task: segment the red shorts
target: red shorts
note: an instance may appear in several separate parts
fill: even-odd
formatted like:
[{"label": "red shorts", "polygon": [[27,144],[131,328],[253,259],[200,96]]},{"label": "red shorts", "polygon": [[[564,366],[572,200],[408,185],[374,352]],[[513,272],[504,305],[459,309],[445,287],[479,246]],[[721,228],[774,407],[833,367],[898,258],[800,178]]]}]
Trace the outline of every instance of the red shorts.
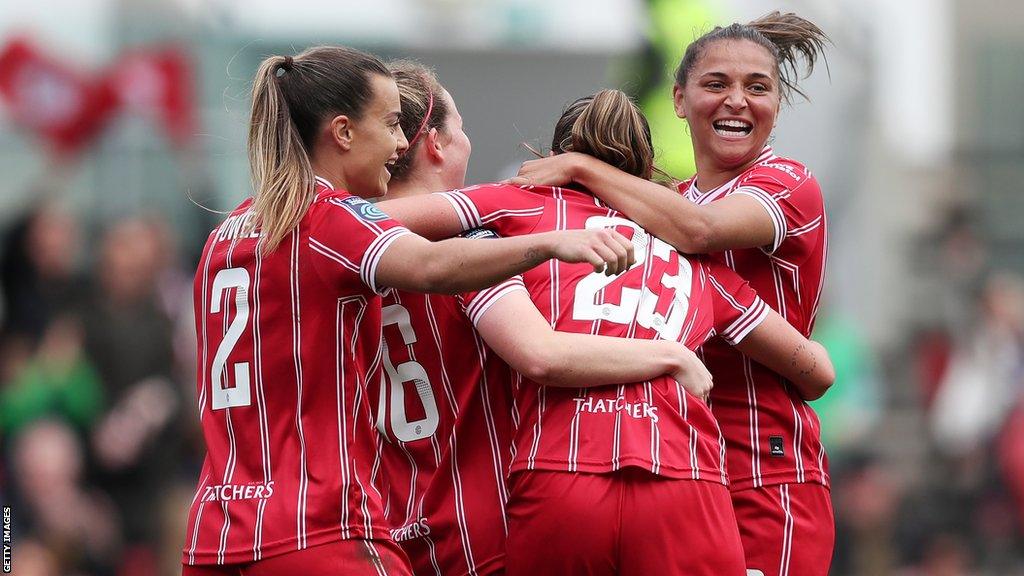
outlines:
[{"label": "red shorts", "polygon": [[835,537],[834,518],[829,489],[819,484],[810,483],[798,484],[793,483],[738,491],[731,494],[743,544],[749,576],[825,576],[829,573]]},{"label": "red shorts", "polygon": [[716,483],[659,477],[640,469],[631,468],[615,473],[602,474],[537,471],[517,472],[510,481],[510,497],[507,507],[509,534],[506,549],[506,572],[508,576],[631,575],[744,576],[743,553],[727,487]]},{"label": "red shorts", "polygon": [[280,555],[255,562],[244,564],[218,565],[183,565],[182,576],[272,576],[284,574],[300,575],[311,574],[341,574],[359,576],[413,576],[407,558],[399,546],[392,541],[353,539],[337,541]]}]

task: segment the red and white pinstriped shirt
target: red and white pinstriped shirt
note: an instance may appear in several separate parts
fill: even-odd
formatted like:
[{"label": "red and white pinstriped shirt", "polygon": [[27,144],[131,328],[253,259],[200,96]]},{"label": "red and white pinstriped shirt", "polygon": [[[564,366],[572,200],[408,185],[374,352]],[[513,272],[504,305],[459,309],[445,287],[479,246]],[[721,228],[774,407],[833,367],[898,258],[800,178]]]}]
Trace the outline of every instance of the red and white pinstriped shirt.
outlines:
[{"label": "red and white pinstriped shirt", "polygon": [[378,261],[394,240],[408,231],[369,203],[318,179],[315,199],[295,231],[289,233],[272,253],[257,258],[257,234],[245,234],[251,200],[244,201],[208,238],[195,278],[194,299],[198,348],[197,395],[207,454],[189,514],[182,561],[188,564],[216,564],[248,562],[347,538],[389,538],[382,499],[371,479],[377,458],[378,436],[366,390],[366,379],[380,371],[381,304],[374,278]]},{"label": "red and white pinstriped shirt", "polygon": [[[768,309],[739,277],[723,266],[684,257],[590,195],[563,188],[486,185],[443,194],[459,215],[464,229],[487,226],[506,236],[553,230],[613,227],[635,243],[637,262],[630,270],[614,278],[595,273],[588,264],[568,264],[552,261],[526,272],[522,277],[534,303],[555,329],[579,333],[678,341],[693,349],[718,333],[731,343],[740,341],[765,318]],[[516,407],[520,420],[516,433],[511,471],[538,469],[574,472],[611,472],[630,465],[669,477],[726,483],[724,442],[709,408],[667,376],[644,382],[575,390],[542,387],[526,381],[516,391]]]},{"label": "red and white pinstriped shirt", "polygon": [[490,573],[503,565],[507,521],[503,512],[507,498],[505,478],[510,460],[512,433],[512,384],[515,372],[486,346],[473,326],[493,303],[512,290],[526,290],[518,277],[482,291],[456,297],[392,291],[383,298],[384,374],[369,387],[377,408],[377,424],[382,436],[382,477],[386,492],[386,513],[394,528],[391,534],[407,553],[416,575],[458,576]]},{"label": "red and white pinstriped shirt", "polygon": [[[794,160],[776,156],[770,147],[766,147],[754,165],[733,180],[710,191],[699,191],[690,179],[679,186],[680,191],[696,204],[707,204],[733,194],[746,194],[760,202],[770,216],[775,228],[775,237],[770,247],[730,250],[711,256],[734,270],[750,283],[764,301],[806,336],[810,336],[821,295],[827,251],[827,234],[823,198],[817,181],[807,168]],[[726,439],[729,475],[732,489],[739,490],[785,483],[811,482],[828,485],[828,463],[820,437],[820,424],[817,416],[789,382],[722,343],[710,342],[701,349],[706,365],[715,377],[710,403]]]}]

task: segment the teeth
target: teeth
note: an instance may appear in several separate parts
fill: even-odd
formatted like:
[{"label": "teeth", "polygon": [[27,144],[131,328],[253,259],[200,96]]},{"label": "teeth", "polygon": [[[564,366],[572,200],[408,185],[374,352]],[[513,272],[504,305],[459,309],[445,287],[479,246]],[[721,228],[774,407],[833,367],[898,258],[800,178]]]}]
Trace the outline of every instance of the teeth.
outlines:
[{"label": "teeth", "polygon": [[714,130],[717,134],[721,136],[735,138],[739,136],[746,137],[748,134],[748,132],[738,132],[734,130],[725,130],[715,127]]},{"label": "teeth", "polygon": [[715,122],[716,126],[728,127],[742,129],[748,129],[752,127],[750,123],[738,120],[722,120]]}]

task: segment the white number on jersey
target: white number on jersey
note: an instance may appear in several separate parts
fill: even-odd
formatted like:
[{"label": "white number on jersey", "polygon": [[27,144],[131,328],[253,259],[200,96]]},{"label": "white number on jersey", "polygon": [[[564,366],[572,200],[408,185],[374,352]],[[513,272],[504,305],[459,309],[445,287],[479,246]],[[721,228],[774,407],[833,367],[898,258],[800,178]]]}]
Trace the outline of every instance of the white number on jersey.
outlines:
[{"label": "white number on jersey", "polygon": [[210,309],[210,314],[220,314],[222,308],[223,292],[235,287],[235,303],[236,313],[227,330],[213,360],[211,372],[212,396],[212,409],[217,410],[232,407],[250,406],[250,385],[249,362],[233,363],[234,386],[226,386],[222,379],[224,369],[228,358],[247,325],[249,317],[249,308],[248,297],[250,278],[248,271],[243,268],[228,268],[218,272],[213,281]]},{"label": "white number on jersey", "polygon": [[[692,279],[692,268],[685,258],[679,257],[677,274],[664,274],[659,282],[674,295],[666,317],[655,310],[659,296],[646,286],[636,288],[622,286],[619,304],[607,302],[597,303],[597,296],[609,285],[618,280],[622,276],[606,276],[600,273],[591,273],[577,284],[574,297],[573,318],[577,320],[601,320],[621,324],[629,324],[635,319],[640,326],[655,330],[663,339],[676,341],[680,337],[687,312]],[[669,263],[673,248],[663,241],[650,235],[636,223],[619,217],[593,216],[585,222],[585,228],[594,229],[624,226],[633,229],[632,241],[637,259],[631,269],[642,265],[649,245],[655,258]]]},{"label": "white number on jersey", "polygon": [[[436,432],[439,424],[439,414],[436,401],[427,373],[420,363],[410,360],[395,366],[385,342],[383,346],[384,384],[381,388],[377,416],[377,426],[379,431],[386,436],[385,414],[389,412],[391,429],[395,439],[405,442],[409,442],[430,437]],[[382,311],[382,325],[385,329],[391,325],[398,325],[404,344],[411,345],[417,341],[408,310],[400,305],[395,304],[384,307]],[[424,418],[409,422],[406,412],[405,403],[406,383],[412,382],[425,412]]]}]

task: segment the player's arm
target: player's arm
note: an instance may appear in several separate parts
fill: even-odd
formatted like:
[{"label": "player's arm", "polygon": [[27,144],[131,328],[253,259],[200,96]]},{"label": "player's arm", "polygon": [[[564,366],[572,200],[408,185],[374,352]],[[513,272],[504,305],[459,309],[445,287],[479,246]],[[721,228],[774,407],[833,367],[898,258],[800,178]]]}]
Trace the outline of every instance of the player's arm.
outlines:
[{"label": "player's arm", "polygon": [[[525,235],[482,242],[458,238],[432,242],[411,233],[396,238],[380,258],[375,274],[376,284],[412,291],[451,294],[481,289],[528,270],[545,261],[554,258],[569,263],[590,263],[596,271],[611,275],[627,270],[634,262],[633,244],[613,229],[594,230],[568,230]],[[424,196],[380,203],[380,208],[398,215],[393,217],[417,230],[426,230],[436,236],[446,237],[461,232],[463,228],[453,207],[441,197]]]},{"label": "player's arm", "polygon": [[647,230],[685,253],[708,253],[731,249],[738,249],[771,245],[775,239],[776,228],[770,215],[758,200],[749,195],[735,194],[706,205],[697,205],[676,192],[656,183],[625,173],[593,157],[580,153],[566,153],[525,162],[511,184],[530,184],[561,185],[576,182],[591,191],[611,207],[623,213]]},{"label": "player's arm", "polygon": [[835,379],[835,372],[829,355],[821,344],[807,339],[776,312],[770,310],[766,318],[740,342],[734,345],[742,353],[793,383],[804,400],[814,400],[824,395]]},{"label": "player's arm", "polygon": [[399,221],[411,231],[430,240],[441,240],[455,236],[464,231],[461,221],[450,203],[439,194],[427,194],[417,196],[381,201],[376,203],[377,207],[394,219]]},{"label": "player's arm", "polygon": [[654,341],[568,333],[553,330],[524,291],[518,290],[505,295],[492,305],[476,323],[477,330],[492,349],[512,367],[528,378],[542,385],[561,387],[586,387],[644,381],[668,374],[699,398],[705,399],[712,386],[711,375],[694,353],[679,343],[662,340]]}]

